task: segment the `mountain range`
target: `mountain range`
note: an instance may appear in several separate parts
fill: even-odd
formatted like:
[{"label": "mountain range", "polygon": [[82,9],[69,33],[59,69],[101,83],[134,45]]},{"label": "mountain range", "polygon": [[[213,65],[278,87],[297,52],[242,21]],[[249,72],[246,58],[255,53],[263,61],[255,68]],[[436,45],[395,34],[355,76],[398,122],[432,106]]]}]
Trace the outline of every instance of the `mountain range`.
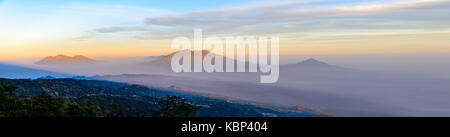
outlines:
[{"label": "mountain range", "polygon": [[48,56],[41,60],[37,62],[35,63],[37,64],[42,65],[46,65],[63,64],[81,64],[92,63],[99,62],[95,60],[84,56],[78,55],[72,57],[63,55],[57,55],[55,56]]},{"label": "mountain range", "polygon": [[[332,114],[323,113],[312,109],[298,109],[298,107],[276,107],[255,102],[249,102],[244,100],[219,96],[212,94],[200,94],[192,92],[187,92],[181,85],[181,88],[173,88],[178,86],[173,85],[167,88],[159,89],[150,89],[145,86],[135,85],[127,86],[128,84],[104,81],[99,78],[90,78],[59,73],[7,64],[0,64],[0,77],[0,81],[8,85],[13,85],[19,87],[19,93],[23,93],[30,96],[38,95],[40,92],[44,92],[55,97],[60,97],[69,99],[82,100],[89,99],[101,104],[105,104],[117,102],[126,104],[125,106],[129,108],[126,112],[128,116],[133,116],[137,110],[142,111],[148,111],[155,107],[153,104],[161,97],[165,94],[176,95],[197,103],[204,108],[199,111],[199,116],[240,116],[238,117],[247,116],[257,117],[276,116],[332,116]],[[15,78],[13,79],[1,79],[2,78]],[[68,78],[66,79],[58,79],[60,78]],[[171,58],[169,56],[165,58]],[[137,88],[140,90],[135,90]]]},{"label": "mountain range", "polygon": [[[264,73],[235,72],[231,73],[175,73],[171,70],[170,63],[173,53],[172,54],[131,61],[110,60],[100,63],[85,65],[36,65],[51,71],[87,76],[92,76],[96,79],[143,85],[151,87],[175,90],[185,93],[218,96],[278,106],[289,107],[300,106],[343,116],[443,116],[443,114],[450,114],[448,107],[450,95],[448,91],[450,80],[408,76],[364,70],[360,70],[334,65],[312,58],[292,64],[280,65],[279,82],[271,84],[259,84],[260,75],[268,75]],[[43,74],[44,79],[55,79]]]},{"label": "mountain range", "polygon": [[[134,83],[154,87],[163,87],[161,88],[173,87],[182,88],[184,92],[206,94],[218,96],[230,97],[239,99],[282,106],[300,106],[324,111],[342,116],[437,116],[440,114],[450,114],[446,109],[450,103],[446,97],[450,97],[450,93],[446,92],[450,87],[445,83],[450,81],[437,79],[415,78],[399,75],[395,75],[348,68],[329,64],[312,58],[292,64],[281,65],[279,80],[277,83],[269,84],[263,84],[259,83],[259,78],[264,73],[251,73],[247,72],[241,73],[173,73],[170,68],[170,64],[166,65],[151,65],[164,62],[153,59],[153,63],[148,63],[143,73],[127,73],[127,75],[98,75],[94,78],[129,83]],[[425,103],[421,103],[414,100],[429,100],[429,98],[436,98],[432,101]],[[427,110],[432,108],[440,113],[434,113]],[[428,94],[426,91],[438,92],[440,94]],[[159,68],[166,72],[157,74],[161,71],[152,68]]]},{"label": "mountain range", "polygon": [[315,59],[313,58],[309,58],[309,59],[299,62],[295,64],[291,64],[281,66],[283,67],[291,67],[308,68],[317,69],[321,68],[325,69],[340,68],[342,68],[337,66],[331,65],[329,64]]}]

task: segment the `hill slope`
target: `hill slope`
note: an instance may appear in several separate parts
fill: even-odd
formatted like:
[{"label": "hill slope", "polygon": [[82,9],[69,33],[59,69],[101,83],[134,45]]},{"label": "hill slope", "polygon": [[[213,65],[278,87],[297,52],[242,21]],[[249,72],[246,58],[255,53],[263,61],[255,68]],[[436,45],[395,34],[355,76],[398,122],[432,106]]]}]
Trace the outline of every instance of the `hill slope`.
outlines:
[{"label": "hill slope", "polygon": [[18,87],[16,94],[23,94],[27,96],[34,96],[44,92],[54,97],[59,97],[76,100],[83,100],[90,99],[99,104],[107,105],[114,103],[124,105],[126,116],[136,116],[136,112],[146,112],[151,115],[151,110],[159,107],[155,104],[166,95],[179,96],[202,107],[200,109],[197,113],[198,116],[207,117],[255,117],[278,116],[319,116],[308,113],[305,113],[295,108],[287,109],[273,107],[265,107],[257,106],[254,104],[246,104],[242,102],[238,103],[233,103],[229,100],[205,97],[160,89],[153,89],[138,85],[131,85],[106,81],[86,80],[62,79],[49,79],[27,80],[22,80],[0,79],[5,85],[13,85]]},{"label": "hill slope", "polygon": [[58,55],[56,56],[48,56],[43,59],[40,61],[36,62],[36,64],[41,64],[39,65],[46,64],[78,64],[89,63],[93,63],[97,62],[97,61],[84,56],[79,55],[71,57],[69,56],[62,55]]},{"label": "hill slope", "polygon": [[18,66],[2,63],[0,63],[0,77],[5,78],[18,78],[33,79],[43,77],[50,76],[58,78],[62,78],[71,77],[71,75],[59,73],[48,71],[36,69],[29,68]]}]

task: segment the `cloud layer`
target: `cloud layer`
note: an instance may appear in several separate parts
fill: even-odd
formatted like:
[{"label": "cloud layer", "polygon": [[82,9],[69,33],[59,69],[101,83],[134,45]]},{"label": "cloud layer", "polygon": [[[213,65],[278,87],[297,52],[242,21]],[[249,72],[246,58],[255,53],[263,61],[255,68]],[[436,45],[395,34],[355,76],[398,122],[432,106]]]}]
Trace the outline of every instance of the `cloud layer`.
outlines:
[{"label": "cloud layer", "polygon": [[446,0],[418,0],[382,1],[374,1],[363,3],[354,3],[327,4],[328,1],[315,0],[299,1],[292,1],[265,1],[234,6],[234,7],[221,8],[183,13],[162,14],[146,18],[144,22],[147,25],[122,27],[118,26],[101,28],[93,31],[99,33],[112,33],[135,32],[133,38],[146,39],[171,37],[190,34],[193,28],[203,28],[208,34],[217,35],[227,34],[232,35],[284,35],[289,34],[326,32],[359,31],[367,32],[379,30],[391,31],[439,29],[446,29],[450,28],[448,14],[450,14],[450,1]]}]

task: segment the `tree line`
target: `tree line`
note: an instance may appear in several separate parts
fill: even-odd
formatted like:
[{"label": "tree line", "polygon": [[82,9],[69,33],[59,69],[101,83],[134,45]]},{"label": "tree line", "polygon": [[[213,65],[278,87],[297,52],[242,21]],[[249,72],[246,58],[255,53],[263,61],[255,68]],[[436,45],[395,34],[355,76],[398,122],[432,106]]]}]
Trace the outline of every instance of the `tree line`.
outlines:
[{"label": "tree line", "polygon": [[[0,81],[0,117],[123,117],[123,105],[112,103],[113,110],[107,110],[103,107],[95,105],[92,101],[89,100],[85,103],[75,101],[62,98],[55,98],[43,92],[39,96],[27,97],[23,94],[17,96],[14,92],[18,87],[5,85]],[[180,97],[166,95],[168,96],[158,102],[160,109],[156,110],[152,110],[154,117],[189,117],[194,116],[199,107],[191,103]],[[137,113],[136,117],[148,117],[147,113]]]}]

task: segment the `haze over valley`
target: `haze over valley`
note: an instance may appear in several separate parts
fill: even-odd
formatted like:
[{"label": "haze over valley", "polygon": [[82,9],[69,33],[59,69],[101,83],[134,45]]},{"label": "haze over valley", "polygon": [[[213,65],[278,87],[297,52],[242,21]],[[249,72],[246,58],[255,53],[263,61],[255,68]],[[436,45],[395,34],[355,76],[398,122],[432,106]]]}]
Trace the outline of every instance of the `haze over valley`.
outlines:
[{"label": "haze over valley", "polygon": [[[450,103],[449,99],[450,78],[443,74],[439,76],[418,74],[389,72],[373,69],[353,68],[336,64],[332,64],[313,58],[305,58],[294,64],[284,64],[280,66],[280,77],[278,82],[273,84],[259,84],[260,73],[205,73],[173,73],[170,67],[169,55],[158,56],[133,58],[111,59],[92,62],[91,61],[72,64],[65,62],[46,64],[31,62],[20,64],[33,68],[50,71],[90,77],[98,79],[145,85],[151,87],[174,89],[189,93],[212,95],[286,107],[300,106],[315,109],[342,116],[440,116],[450,114]],[[378,63],[373,60],[359,61],[352,66],[364,65],[371,66]],[[287,62],[303,57],[291,57],[291,60],[282,57],[283,61]],[[400,67],[388,64],[396,60],[391,60],[383,67]],[[403,66],[405,72],[416,70]],[[422,55],[426,59],[433,59],[433,57]],[[335,58],[334,62],[345,62],[345,60],[339,61]],[[326,59],[328,57],[317,57]],[[40,74],[44,76],[48,74]]]}]

